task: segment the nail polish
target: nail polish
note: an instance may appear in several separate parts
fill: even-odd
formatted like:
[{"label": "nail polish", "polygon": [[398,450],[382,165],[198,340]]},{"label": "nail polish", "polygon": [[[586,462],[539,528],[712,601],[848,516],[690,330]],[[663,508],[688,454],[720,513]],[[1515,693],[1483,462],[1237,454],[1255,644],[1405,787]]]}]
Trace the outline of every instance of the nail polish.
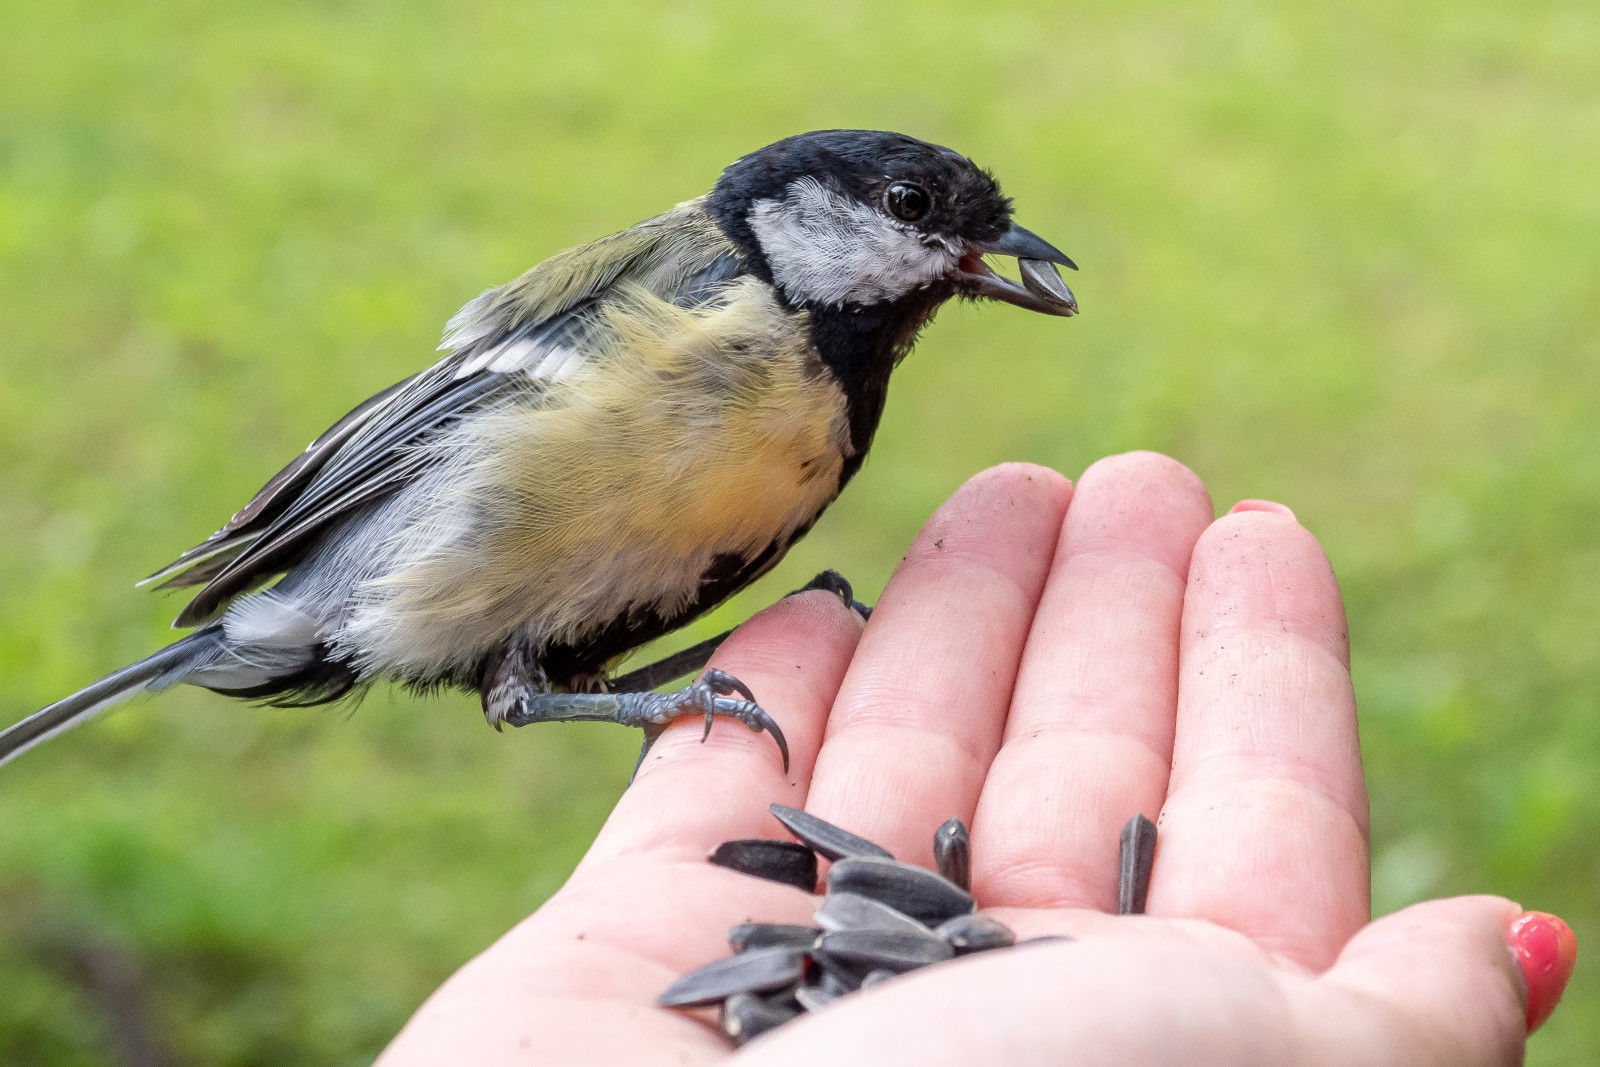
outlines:
[{"label": "nail polish", "polygon": [[1576,938],[1568,924],[1553,914],[1531,911],[1522,914],[1512,921],[1508,930],[1508,941],[1522,971],[1528,992],[1526,1024],[1530,1034],[1546,1021],[1558,1003],[1572,972],[1576,957]]},{"label": "nail polish", "polygon": [[1243,499],[1229,509],[1229,514],[1251,511],[1264,512],[1282,515],[1292,520],[1297,520],[1294,512],[1285,505],[1273,501],[1258,499]]}]

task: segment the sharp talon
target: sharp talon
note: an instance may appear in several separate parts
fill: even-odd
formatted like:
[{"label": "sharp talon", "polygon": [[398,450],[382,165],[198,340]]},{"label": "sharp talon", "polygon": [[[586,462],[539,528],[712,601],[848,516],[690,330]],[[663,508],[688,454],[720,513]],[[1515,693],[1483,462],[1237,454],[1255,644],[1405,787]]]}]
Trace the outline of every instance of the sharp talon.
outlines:
[{"label": "sharp talon", "polygon": [[704,727],[702,737],[702,744],[708,739],[713,725],[715,713],[715,706],[714,702],[707,706],[704,718]]},{"label": "sharp talon", "polygon": [[818,574],[803,586],[788,595],[793,595],[814,590],[826,590],[838,596],[848,605],[853,604],[853,589],[850,582],[837,571],[830,569]]},{"label": "sharp talon", "polygon": [[772,737],[779,749],[782,759],[782,764],[785,775],[789,773],[790,761],[789,751],[785,736],[777,723],[763,712],[763,727]]},{"label": "sharp talon", "polygon": [[737,695],[753,704],[757,702],[754,694],[748,686],[737,678],[724,674],[720,679],[724,688],[724,695]]}]

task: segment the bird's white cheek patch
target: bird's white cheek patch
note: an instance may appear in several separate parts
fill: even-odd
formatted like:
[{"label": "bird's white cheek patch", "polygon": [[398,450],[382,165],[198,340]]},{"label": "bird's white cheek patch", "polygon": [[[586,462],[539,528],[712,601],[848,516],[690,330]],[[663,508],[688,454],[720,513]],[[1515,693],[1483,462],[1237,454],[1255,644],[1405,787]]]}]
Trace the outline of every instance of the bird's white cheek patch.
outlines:
[{"label": "bird's white cheek patch", "polygon": [[925,286],[951,270],[959,256],[955,250],[895,222],[872,207],[836,193],[814,179],[806,178],[789,185],[783,198],[756,202],[748,219],[777,282],[791,300],[832,305],[849,303],[869,305],[893,299]]}]

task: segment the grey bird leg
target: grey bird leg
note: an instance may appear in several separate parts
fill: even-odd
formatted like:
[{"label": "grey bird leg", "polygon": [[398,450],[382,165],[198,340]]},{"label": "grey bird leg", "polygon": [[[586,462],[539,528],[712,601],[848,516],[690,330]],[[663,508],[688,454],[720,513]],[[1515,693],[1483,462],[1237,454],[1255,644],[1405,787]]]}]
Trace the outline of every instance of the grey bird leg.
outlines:
[{"label": "grey bird leg", "polygon": [[561,721],[608,721],[645,730],[645,750],[673,719],[686,715],[704,714],[706,736],[716,715],[737,719],[755,732],[766,730],[778,745],[786,772],[790,761],[786,740],[776,722],[754,702],[754,694],[743,683],[719,670],[707,671],[704,677],[675,693],[632,692],[612,693],[553,693],[548,690],[548,680],[529,647],[512,641],[488,663],[480,686],[485,718],[498,730],[506,723],[516,728],[536,722]]},{"label": "grey bird leg", "polygon": [[[754,732],[768,731],[779,748],[786,772],[790,757],[785,737],[776,722],[754,702],[753,693],[743,683],[719,670],[708,670],[702,678],[680,690],[669,693],[639,692],[607,693],[557,693],[527,689],[511,701],[501,720],[514,728],[538,722],[567,721],[601,721],[658,731],[676,718],[704,714],[706,737],[716,716],[736,719]],[[498,692],[498,687],[486,687],[486,693]]]}]

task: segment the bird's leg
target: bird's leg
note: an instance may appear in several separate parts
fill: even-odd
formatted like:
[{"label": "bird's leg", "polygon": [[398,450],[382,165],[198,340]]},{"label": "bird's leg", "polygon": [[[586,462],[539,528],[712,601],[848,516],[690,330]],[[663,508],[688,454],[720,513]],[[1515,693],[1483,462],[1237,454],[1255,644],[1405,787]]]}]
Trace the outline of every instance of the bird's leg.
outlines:
[{"label": "bird's leg", "polygon": [[[720,645],[734,631],[730,629],[612,680],[611,687],[620,690],[649,690],[702,669]],[[817,575],[805,585],[787,595],[791,596],[816,589],[824,589],[835,593],[864,620],[870,618],[872,607],[854,599],[851,584],[836,571],[828,570]],[[646,752],[650,743],[647,738]]]},{"label": "bird's leg", "polygon": [[569,721],[602,721],[646,729],[648,738],[679,717],[704,715],[706,736],[717,715],[738,720],[754,732],[767,731],[778,745],[787,772],[789,756],[786,740],[777,723],[755,702],[753,693],[741,682],[719,670],[708,670],[701,679],[676,692],[557,693],[529,686],[513,697],[507,692],[503,705],[491,701],[504,685],[498,679],[506,677],[504,665],[509,656],[487,674],[484,693],[486,716],[501,711],[499,721],[516,728],[538,722]]},{"label": "bird's leg", "polygon": [[484,666],[480,683],[480,694],[485,718],[497,731],[534,696],[548,692],[548,679],[529,646],[510,639],[490,656]]}]

